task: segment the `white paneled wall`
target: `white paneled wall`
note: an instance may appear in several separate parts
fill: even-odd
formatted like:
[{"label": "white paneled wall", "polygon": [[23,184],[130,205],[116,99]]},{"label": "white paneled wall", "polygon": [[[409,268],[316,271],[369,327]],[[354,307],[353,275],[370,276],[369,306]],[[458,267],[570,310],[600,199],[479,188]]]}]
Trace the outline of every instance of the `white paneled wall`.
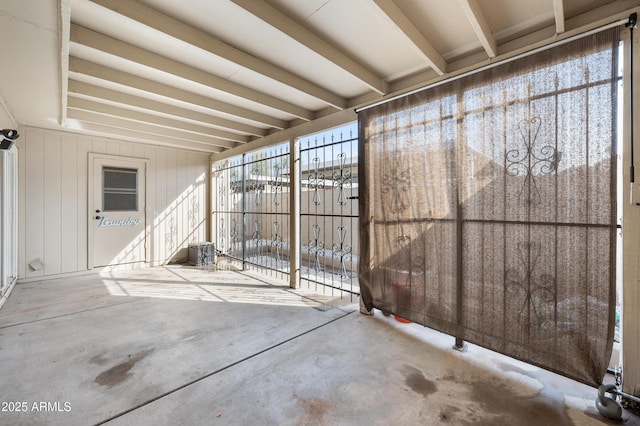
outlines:
[{"label": "white paneled wall", "polygon": [[88,197],[88,170],[89,152],[147,159],[147,242],[150,256],[148,261],[152,266],[187,258],[188,243],[207,240],[208,231],[207,216],[207,176],[209,164],[208,154],[183,151],[123,141],[80,135],[73,133],[26,127],[18,141],[19,159],[19,277],[25,279],[58,275],[84,271],[88,269],[88,228],[89,224]]}]

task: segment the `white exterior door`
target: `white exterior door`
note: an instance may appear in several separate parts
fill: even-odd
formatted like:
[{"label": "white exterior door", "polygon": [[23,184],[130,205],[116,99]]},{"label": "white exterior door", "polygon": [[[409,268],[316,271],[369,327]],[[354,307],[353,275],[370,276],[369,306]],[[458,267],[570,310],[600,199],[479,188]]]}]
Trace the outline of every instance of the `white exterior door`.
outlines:
[{"label": "white exterior door", "polygon": [[146,261],[146,208],[145,204],[146,164],[145,160],[127,159],[97,155],[89,158],[93,162],[92,183],[91,188],[93,193],[89,203],[90,224],[90,234],[93,259],[92,267],[133,263]]}]

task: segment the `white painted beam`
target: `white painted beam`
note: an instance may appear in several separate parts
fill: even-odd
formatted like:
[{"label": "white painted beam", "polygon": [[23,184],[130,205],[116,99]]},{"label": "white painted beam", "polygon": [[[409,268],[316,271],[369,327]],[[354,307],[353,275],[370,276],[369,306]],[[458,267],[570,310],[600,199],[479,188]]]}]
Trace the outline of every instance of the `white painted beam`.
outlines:
[{"label": "white painted beam", "polygon": [[385,81],[369,69],[355,60],[350,56],[281,12],[263,0],[231,0],[236,4],[252,14],[308,48],[332,62],[359,80],[371,89],[380,94],[384,94],[387,90]]},{"label": "white painted beam", "polygon": [[291,115],[295,118],[299,118],[308,121],[314,117],[314,113],[308,110],[269,95],[249,88],[182,63],[94,31],[76,24],[72,24],[70,37],[72,42],[120,57],[203,85],[255,102]]},{"label": "white painted beam", "polygon": [[69,63],[70,72],[74,72],[148,92],[200,106],[275,128],[282,129],[287,127],[287,122],[270,116],[190,92],[117,70],[99,65],[79,58],[71,57]]},{"label": "white painted beam", "polygon": [[61,111],[60,112],[60,123],[63,127],[66,121],[67,103],[67,91],[69,68],[69,53],[71,17],[71,0],[59,0],[60,10],[60,18],[59,22],[60,28],[59,34],[60,56],[61,97],[60,102]]},{"label": "white painted beam", "polygon": [[415,26],[396,4],[393,0],[374,0],[378,7],[387,15],[400,31],[402,31],[406,36],[418,49],[424,57],[431,68],[439,75],[444,75],[447,71],[447,64],[444,59],[420,31]]},{"label": "white painted beam", "polygon": [[18,130],[18,123],[13,112],[11,108],[4,98],[0,93],[0,116],[4,115],[4,116],[8,121],[2,123],[4,127],[12,127]]},{"label": "white painted beam", "polygon": [[211,161],[218,161],[258,149],[271,146],[289,140],[320,132],[349,123],[357,122],[357,114],[354,108],[348,108],[318,118],[310,122],[305,122],[295,126],[279,131],[273,133],[244,145],[225,151],[215,156]]},{"label": "white painted beam", "polygon": [[[289,141],[289,169],[291,172],[289,175],[290,180],[289,185],[289,247],[301,247],[301,218],[302,214],[301,203],[301,186],[300,182],[302,177],[300,147],[302,142],[292,137]],[[302,261],[301,250],[290,250],[289,253],[289,284],[290,288],[295,289],[300,287],[301,279],[301,265]]]},{"label": "white painted beam", "polygon": [[325,103],[330,106],[340,109],[344,109],[347,103],[345,99],[305,79],[271,63],[256,57],[232,46],[213,36],[175,19],[134,0],[124,2],[120,0],[92,0],[93,2],[154,29],[202,49],[236,64],[296,89]]},{"label": "white painted beam", "polygon": [[158,145],[178,149],[182,149],[218,154],[225,150],[219,147],[182,140],[169,137],[108,126],[84,121],[70,118],[67,129],[81,131],[84,133],[88,132],[110,138],[119,138],[123,140],[148,144],[156,146]]},{"label": "white painted beam", "polygon": [[553,0],[554,11],[556,30],[556,34],[560,34],[565,32],[565,20],[564,7],[563,0]]},{"label": "white painted beam", "polygon": [[195,142],[213,147],[225,149],[230,149],[229,145],[242,145],[240,144],[234,144],[224,140],[193,133],[173,129],[151,124],[143,123],[126,119],[73,108],[68,108],[68,118],[98,124],[106,126],[156,135],[169,137],[185,141]]},{"label": "white painted beam", "polygon": [[249,137],[238,135],[239,134],[214,129],[209,127],[174,119],[107,104],[85,99],[70,97],[68,101],[68,107],[81,110],[98,113],[140,122],[150,124],[187,131],[225,140],[229,142],[226,148],[235,147],[237,143],[245,143],[249,142]]},{"label": "white painted beam", "polygon": [[493,58],[497,56],[497,44],[485,17],[478,4],[477,0],[459,0],[459,3],[473,29],[489,57]]},{"label": "white painted beam", "polygon": [[74,94],[83,97],[93,98],[152,111],[184,119],[202,123],[218,128],[236,132],[240,134],[255,136],[264,136],[268,133],[263,129],[234,121],[192,110],[133,95],[102,87],[75,80],[69,80],[68,90],[69,94]]}]

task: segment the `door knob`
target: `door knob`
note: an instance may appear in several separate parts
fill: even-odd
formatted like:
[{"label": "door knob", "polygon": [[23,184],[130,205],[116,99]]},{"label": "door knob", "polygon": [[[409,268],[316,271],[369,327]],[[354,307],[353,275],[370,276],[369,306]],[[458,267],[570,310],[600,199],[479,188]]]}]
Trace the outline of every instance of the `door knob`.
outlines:
[{"label": "door knob", "polygon": [[97,213],[100,213],[100,210],[98,209],[97,208],[95,212]]},{"label": "door knob", "polygon": [[95,217],[96,220],[100,220],[101,218],[102,217],[98,215],[96,216]]}]

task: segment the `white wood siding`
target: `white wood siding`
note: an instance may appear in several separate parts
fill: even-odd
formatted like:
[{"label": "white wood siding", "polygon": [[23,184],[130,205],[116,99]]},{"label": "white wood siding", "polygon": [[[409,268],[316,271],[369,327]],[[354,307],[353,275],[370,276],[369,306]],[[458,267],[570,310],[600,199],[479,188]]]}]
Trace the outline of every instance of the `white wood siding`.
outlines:
[{"label": "white wood siding", "polygon": [[[147,180],[147,243],[150,249],[148,262],[153,265],[186,259],[189,242],[207,241],[207,178],[209,163],[209,155],[65,132],[26,127],[17,143],[19,151],[19,278],[44,277],[86,271],[88,251],[88,169],[89,153],[102,153],[119,156],[148,159]],[[38,271],[28,265],[39,260],[43,265]]]}]

